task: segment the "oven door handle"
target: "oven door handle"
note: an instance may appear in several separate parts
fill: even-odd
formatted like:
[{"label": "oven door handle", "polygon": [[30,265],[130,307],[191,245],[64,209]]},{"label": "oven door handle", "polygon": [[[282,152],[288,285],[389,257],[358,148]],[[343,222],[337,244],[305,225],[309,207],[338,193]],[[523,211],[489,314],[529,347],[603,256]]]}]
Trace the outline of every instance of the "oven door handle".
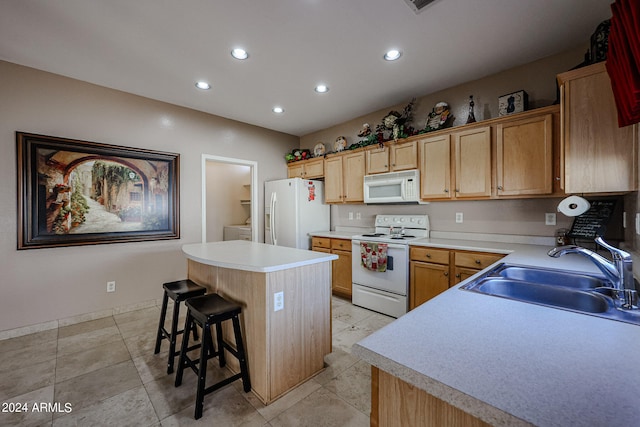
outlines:
[{"label": "oven door handle", "polygon": [[[397,249],[404,250],[409,247],[407,245],[388,243],[386,243],[388,245],[387,248],[390,249]],[[352,242],[353,244],[358,246],[359,249],[359,247],[361,242],[368,243],[384,243],[386,242],[371,242],[367,241],[353,240]]]}]

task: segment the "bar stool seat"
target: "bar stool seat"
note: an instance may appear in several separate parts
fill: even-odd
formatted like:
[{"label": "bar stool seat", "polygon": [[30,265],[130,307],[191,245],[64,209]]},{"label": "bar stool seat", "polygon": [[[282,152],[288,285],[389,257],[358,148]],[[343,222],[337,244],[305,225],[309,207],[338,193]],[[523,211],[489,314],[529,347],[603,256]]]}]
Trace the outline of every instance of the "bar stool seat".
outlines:
[{"label": "bar stool seat", "polygon": [[[183,338],[175,382],[176,387],[181,385],[184,368],[189,367],[198,375],[195,412],[195,420],[202,417],[204,396],[215,391],[224,386],[242,378],[244,392],[249,392],[251,388],[250,380],[247,367],[245,350],[239,320],[239,315],[242,310],[241,306],[227,300],[215,293],[202,296],[191,298],[185,302],[188,309],[184,330],[189,330],[195,323],[201,327],[203,336],[200,344],[189,348],[188,334]],[[212,386],[206,387],[206,376],[207,360],[218,357],[220,367],[224,367],[226,363],[224,349],[239,360],[240,372],[218,382]],[[235,349],[223,339],[222,324],[225,320],[232,320],[236,348]],[[214,347],[210,327],[215,325],[216,331],[217,351]],[[188,353],[200,347],[199,359],[190,359]]]},{"label": "bar stool seat", "polygon": [[[166,339],[170,342],[167,366],[167,374],[173,373],[175,356],[177,356],[176,349],[177,336],[184,333],[185,330],[178,330],[178,321],[181,302],[186,300],[192,297],[201,296],[206,293],[206,288],[195,283],[188,279],[163,283],[164,292],[160,318],[158,328],[154,354],[159,354],[162,340]],[[164,326],[168,302],[169,297],[174,301],[173,314],[170,332]],[[198,339],[195,325],[186,331],[192,331],[194,340]]]}]

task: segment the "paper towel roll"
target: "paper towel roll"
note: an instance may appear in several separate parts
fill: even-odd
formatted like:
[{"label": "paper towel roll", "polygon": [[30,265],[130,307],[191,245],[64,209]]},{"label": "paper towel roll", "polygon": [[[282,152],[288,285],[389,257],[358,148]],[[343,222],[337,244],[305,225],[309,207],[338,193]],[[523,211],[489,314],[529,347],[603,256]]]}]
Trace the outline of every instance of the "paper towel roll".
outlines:
[{"label": "paper towel roll", "polygon": [[557,210],[567,216],[571,217],[578,216],[588,211],[590,207],[590,203],[585,199],[581,197],[573,195],[575,196],[570,196],[562,200],[558,205]]}]

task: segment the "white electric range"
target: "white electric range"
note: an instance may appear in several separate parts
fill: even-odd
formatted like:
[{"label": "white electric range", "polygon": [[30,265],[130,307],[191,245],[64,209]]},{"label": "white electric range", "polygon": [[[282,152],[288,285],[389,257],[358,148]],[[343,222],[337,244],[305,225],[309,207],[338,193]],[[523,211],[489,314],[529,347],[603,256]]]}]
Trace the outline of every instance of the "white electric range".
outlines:
[{"label": "white electric range", "polygon": [[[352,237],[352,303],[356,305],[394,317],[400,317],[408,311],[409,265],[409,241],[429,237],[429,219],[427,215],[377,215],[375,219],[375,232]],[[374,271],[364,266],[361,254],[361,243],[386,243],[387,260],[386,271]]]}]

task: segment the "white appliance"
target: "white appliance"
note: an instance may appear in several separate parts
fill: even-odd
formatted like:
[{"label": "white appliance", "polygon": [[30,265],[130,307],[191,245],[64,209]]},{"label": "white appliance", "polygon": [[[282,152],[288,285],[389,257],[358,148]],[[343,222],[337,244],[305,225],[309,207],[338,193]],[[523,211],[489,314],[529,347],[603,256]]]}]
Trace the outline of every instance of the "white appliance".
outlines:
[{"label": "white appliance", "polygon": [[420,197],[419,184],[420,182],[419,169],[399,172],[393,172],[364,176],[364,202],[370,204],[393,203],[420,203]]},{"label": "white appliance", "polygon": [[281,180],[265,182],[265,243],[302,249],[311,249],[311,238],[308,233],[319,231],[330,231],[330,206],[324,203],[324,183],[321,181],[293,178]]},{"label": "white appliance", "polygon": [[[427,215],[377,215],[375,221],[375,233],[352,237],[352,303],[356,305],[394,317],[400,317],[408,311],[409,264],[409,241],[429,237],[429,219]],[[387,243],[387,266],[384,272],[369,270],[362,264],[361,245],[363,243]]]}]

